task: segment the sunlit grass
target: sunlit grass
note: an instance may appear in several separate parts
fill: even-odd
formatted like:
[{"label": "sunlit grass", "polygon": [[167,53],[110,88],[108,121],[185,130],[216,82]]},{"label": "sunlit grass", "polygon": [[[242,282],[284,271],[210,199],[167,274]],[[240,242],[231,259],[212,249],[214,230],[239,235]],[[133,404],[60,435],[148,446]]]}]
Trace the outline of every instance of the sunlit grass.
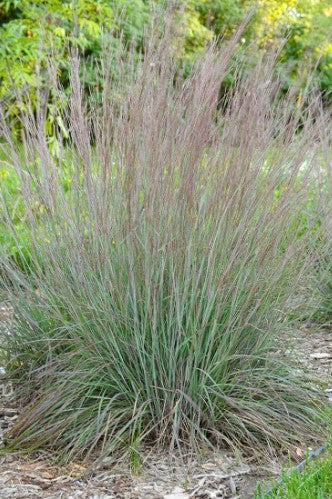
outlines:
[{"label": "sunlit grass", "polygon": [[[142,65],[121,65],[128,52],[115,54],[124,76],[113,81],[106,57],[100,64],[105,88],[102,102],[91,109],[86,104],[79,77],[79,61],[74,56],[71,65],[71,98],[69,108],[59,109],[69,133],[65,141],[61,129],[57,130],[58,149],[56,156],[49,150],[41,108],[22,116],[24,159],[19,155],[3,115],[0,126],[6,143],[4,147],[19,181],[29,253],[19,251],[20,263],[1,251],[1,281],[14,312],[12,335],[3,334],[3,360],[25,407],[19,420],[8,436],[8,449],[33,450],[46,446],[60,451],[63,459],[129,452],[143,444],[200,450],[205,446],[227,446],[246,452],[274,446],[292,451],[304,440],[321,436],[324,424],[321,395],[281,354],[277,339],[289,314],[290,303],[311,276],[319,233],[318,212],[305,216],[307,230],[301,231],[313,170],[319,169],[312,137],[320,150],[318,119],[311,119],[311,107],[295,111],[291,93],[281,101],[278,84],[267,83],[273,65],[271,60],[260,61],[249,76],[235,84],[226,113],[220,110],[219,90],[234,49],[233,41],[221,51],[212,46],[196,64],[187,80],[173,61],[168,38],[159,43],[150,42]],[[6,195],[2,197],[2,216],[12,238],[16,233]],[[120,103],[108,89],[116,87],[123,97]],[[70,168],[70,187],[62,180],[65,169]]]},{"label": "sunlit grass", "polygon": [[294,469],[289,472],[286,471],[282,473],[281,478],[276,484],[271,486],[264,493],[264,487],[259,484],[255,497],[258,499],[314,499],[327,499],[332,497],[332,452],[331,447],[321,456],[312,461],[308,462],[303,471]]}]

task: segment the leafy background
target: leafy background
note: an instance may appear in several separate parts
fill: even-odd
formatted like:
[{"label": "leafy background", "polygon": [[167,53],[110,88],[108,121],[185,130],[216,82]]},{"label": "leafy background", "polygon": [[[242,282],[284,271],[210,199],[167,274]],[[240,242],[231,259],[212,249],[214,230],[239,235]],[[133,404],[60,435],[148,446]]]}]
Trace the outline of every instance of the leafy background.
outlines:
[{"label": "leafy background", "polygon": [[[126,41],[136,43],[138,57],[142,52],[145,31],[156,14],[171,3],[163,0],[0,0],[0,103],[19,145],[21,132],[20,115],[24,101],[33,107],[37,97],[37,90],[43,83],[47,61],[51,55],[61,80],[64,102],[69,94],[68,60],[70,48],[74,46],[79,48],[84,64],[81,80],[85,88],[94,90],[95,97],[101,94],[102,82],[94,63],[103,50],[103,33],[108,33],[115,46],[123,36]],[[320,89],[326,103],[330,102],[332,83],[332,45],[329,38],[331,29],[332,6],[328,0],[190,0],[174,3],[173,13],[177,19],[179,28],[174,43],[175,53],[182,59],[188,70],[208,42],[215,36],[228,39],[250,11],[251,16],[238,43],[236,54],[243,64],[251,64],[257,45],[261,51],[274,47],[280,49],[276,69],[285,92],[297,81],[301,100],[301,83],[314,67],[313,78]],[[16,175],[4,157],[0,157],[0,186],[4,195],[8,197],[8,207],[18,232],[16,241],[5,229],[0,232],[0,239],[5,245],[9,254],[18,255],[19,246],[27,248],[26,232]],[[60,101],[54,98],[49,101],[45,123],[50,150],[56,157],[59,146],[54,133],[55,128],[61,128],[65,138],[66,131],[56,108]],[[222,84],[227,87],[232,81],[235,72],[231,70]],[[68,172],[62,171],[66,181],[70,181]],[[254,50],[250,50],[250,44],[254,44]],[[118,71],[115,65],[113,71]]]},{"label": "leafy background", "polygon": [[[13,83],[24,92],[30,91],[33,96],[33,89],[39,84],[35,66],[40,65],[51,50],[65,73],[68,45],[75,44],[84,50],[85,58],[98,55],[101,50],[101,30],[111,29],[114,39],[122,32],[128,40],[134,39],[138,45],[147,24],[155,11],[166,3],[162,0],[70,0],[1,0],[0,5],[0,99],[8,104],[8,112],[12,115],[17,114],[17,102],[13,95]],[[316,64],[316,79],[322,91],[327,95],[332,83],[332,44],[329,40],[332,10],[329,0],[243,0],[191,0],[176,3],[175,10],[182,27],[179,54],[190,62],[213,36],[229,37],[248,11],[254,9],[254,13],[239,44],[239,48],[247,46],[254,38],[263,50],[270,45],[282,46],[279,57],[280,72],[286,90],[293,80]],[[93,83],[93,68],[84,75],[89,84]]]}]

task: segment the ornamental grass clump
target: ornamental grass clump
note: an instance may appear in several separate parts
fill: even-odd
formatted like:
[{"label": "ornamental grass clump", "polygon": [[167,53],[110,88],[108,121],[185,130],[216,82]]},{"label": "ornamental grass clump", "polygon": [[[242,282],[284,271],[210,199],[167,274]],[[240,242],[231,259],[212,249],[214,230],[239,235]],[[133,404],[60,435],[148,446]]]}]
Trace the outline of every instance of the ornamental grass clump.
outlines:
[{"label": "ornamental grass clump", "polygon": [[315,305],[312,317],[315,322],[319,322],[324,327],[326,327],[327,334],[332,333],[332,238],[332,169],[331,156],[332,130],[330,125],[331,121],[325,126],[321,135],[324,140],[324,149],[325,153],[322,159],[324,166],[324,175],[322,181],[321,194],[317,200],[321,208],[321,226],[322,241],[320,241],[321,248],[317,265],[317,270],[313,283],[314,291],[317,296]]},{"label": "ornamental grass clump", "polygon": [[[312,265],[310,225],[317,221],[307,219],[308,231],[301,230],[315,158],[319,102],[297,104],[292,92],[282,98],[278,82],[272,83],[273,57],[260,60],[246,77],[240,71],[228,96],[220,96],[221,82],[227,76],[236,39],[219,49],[214,44],[203,53],[186,78],[167,38],[160,42],[148,41],[142,60],[135,52],[116,48],[95,65],[102,75],[103,87],[84,92],[80,83],[81,66],[77,54],[71,58],[71,94],[66,100],[58,83],[56,68],[49,62],[49,88],[40,89],[35,112],[25,101],[21,118],[23,147],[18,148],[6,124],[6,116],[1,115],[2,148],[18,179],[24,207],[24,222],[29,234],[28,251],[22,252],[19,262],[1,254],[1,280],[14,311],[10,334],[3,330],[2,349],[7,371],[16,386],[23,406],[18,422],[6,437],[10,449],[34,450],[43,447],[60,450],[63,458],[113,455],[146,444],[198,450],[207,445],[250,450],[272,445],[293,450],[301,441],[318,436],[321,417],[319,396],[281,356],[279,334],[284,330],[289,304],[305,281]],[[2,215],[13,238],[19,238],[8,210],[9,193],[2,189]],[[51,143],[45,124],[51,99],[57,106]]]}]

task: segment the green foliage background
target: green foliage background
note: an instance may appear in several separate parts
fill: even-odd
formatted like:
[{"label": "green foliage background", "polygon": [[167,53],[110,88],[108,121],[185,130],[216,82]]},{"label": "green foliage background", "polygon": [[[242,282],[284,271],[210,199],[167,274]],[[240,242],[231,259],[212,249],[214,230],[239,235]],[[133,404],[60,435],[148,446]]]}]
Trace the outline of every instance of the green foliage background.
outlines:
[{"label": "green foliage background", "polygon": [[[13,85],[18,86],[21,92],[33,92],[40,80],[36,71],[51,52],[58,61],[60,70],[64,72],[64,82],[66,87],[65,73],[68,45],[77,45],[84,51],[85,57],[98,56],[101,50],[101,32],[111,28],[115,41],[122,31],[127,40],[135,39],[139,48],[145,26],[156,10],[171,3],[160,0],[0,0],[0,99],[5,102],[10,115],[14,116],[17,112],[17,97],[13,92]],[[239,44],[239,48],[247,46],[254,38],[258,43],[263,50],[270,45],[280,45],[287,35],[287,41],[281,50],[279,62],[281,76],[286,90],[293,80],[316,65],[316,77],[322,91],[327,95],[332,83],[332,45],[329,39],[331,29],[332,7],[329,0],[190,0],[177,2],[175,10],[181,24],[181,38],[178,42],[177,53],[190,62],[215,35],[229,37],[249,10],[255,9],[250,21]],[[85,73],[86,84],[95,84],[92,70]]]},{"label": "green foliage background", "polygon": [[[154,15],[172,3],[164,0],[0,0],[0,103],[12,125],[12,131],[20,139],[19,115],[24,101],[28,99],[33,104],[36,97],[36,90],[43,82],[47,60],[51,56],[59,73],[64,91],[64,100],[69,92],[68,67],[69,47],[78,46],[85,60],[82,79],[86,87],[93,88],[95,97],[101,92],[101,83],[93,62],[101,54],[103,33],[111,33],[113,44],[117,44],[121,36],[128,42],[135,41],[138,53],[142,52],[144,33]],[[250,51],[246,49],[253,40],[262,51],[272,46],[279,47],[280,53],[277,67],[285,92],[297,78],[305,80],[305,76],[315,67],[314,76],[326,100],[330,99],[332,84],[332,44],[330,40],[332,13],[331,0],[189,0],[185,2],[180,0],[175,5],[173,12],[178,20],[178,29],[173,51],[188,67],[213,37],[229,38],[250,11],[251,17],[238,44],[237,52],[244,62],[250,61]],[[2,192],[7,191],[9,211],[14,210],[14,218],[18,232],[16,242],[4,231],[0,231],[0,241],[5,242],[9,254],[18,255],[18,246],[26,247],[26,232],[22,223],[22,207],[15,201],[18,191],[16,175],[9,166],[5,157],[0,156],[0,185]],[[66,131],[55,106],[55,99],[48,104],[48,117],[46,121],[48,142],[52,152],[56,157],[58,144],[54,134],[54,126],[60,127],[66,137]],[[228,85],[233,79],[230,73],[223,84]]]}]

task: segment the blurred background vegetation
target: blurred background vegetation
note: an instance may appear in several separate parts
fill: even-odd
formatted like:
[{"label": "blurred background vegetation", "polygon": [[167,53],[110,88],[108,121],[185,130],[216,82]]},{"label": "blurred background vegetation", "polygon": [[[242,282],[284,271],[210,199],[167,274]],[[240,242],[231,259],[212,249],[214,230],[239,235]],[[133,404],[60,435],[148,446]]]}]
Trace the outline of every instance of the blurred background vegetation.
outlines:
[{"label": "blurred background vegetation", "polygon": [[[65,103],[70,91],[68,64],[71,47],[78,47],[84,62],[84,70],[81,75],[84,88],[93,89],[94,98],[102,93],[101,71],[96,71],[95,63],[103,49],[103,41],[107,35],[114,46],[121,43],[120,39],[137,47],[137,56],[142,58],[144,51],[144,34],[158,14],[164,17],[165,8],[170,10],[177,21],[178,30],[174,39],[174,52],[183,62],[187,71],[208,42],[216,36],[222,40],[230,38],[244,18],[248,22],[237,45],[236,57],[242,68],[252,63],[258,51],[268,50],[272,47],[279,52],[276,70],[284,93],[296,83],[299,100],[309,74],[320,91],[326,104],[331,101],[332,75],[332,55],[331,30],[332,6],[329,0],[189,0],[185,1],[145,0],[0,0],[0,103],[13,132],[19,142],[21,129],[20,117],[25,105],[34,107],[39,89],[43,87],[48,72],[46,67],[50,58],[56,67],[62,86],[62,99],[52,99],[52,90],[47,108],[46,131],[48,144],[53,155],[57,156],[58,144],[54,130],[60,128],[66,138],[67,132],[56,107],[61,101]],[[22,214],[21,202],[18,196],[17,202],[8,204],[18,232],[18,239],[14,242],[4,230],[0,235],[0,240],[6,240],[9,253],[17,254],[18,246],[25,246],[26,230],[21,222]],[[18,190],[16,175],[6,162],[4,157],[0,157],[0,186],[7,189],[14,199]],[[227,87],[232,83],[238,65],[233,64],[233,68],[222,84]],[[116,75],[117,68],[112,67]]]},{"label": "blurred background vegetation", "polygon": [[[248,59],[248,46],[254,41],[261,51],[273,46],[279,50],[277,69],[285,92],[296,79],[304,80],[314,67],[315,82],[323,93],[325,101],[330,99],[330,89],[332,85],[332,46],[330,38],[331,30],[332,6],[329,0],[192,0],[173,2],[157,0],[0,0],[0,101],[5,104],[8,115],[15,121],[21,96],[27,94],[32,101],[43,74],[42,68],[51,53],[61,75],[64,89],[68,88],[67,67],[68,51],[71,46],[79,46],[87,62],[83,78],[87,86],[98,85],[93,65],[89,65],[89,59],[95,59],[102,50],[102,32],[111,32],[114,43],[123,35],[128,42],[135,41],[139,53],[142,48],[144,31],[158,9],[171,8],[180,25],[176,53],[184,60],[188,67],[208,42],[216,35],[222,38],[230,37],[241,21],[249,12],[253,13],[239,42],[237,53]],[[48,111],[52,122],[52,108]],[[229,82],[233,79],[230,73]]]}]

